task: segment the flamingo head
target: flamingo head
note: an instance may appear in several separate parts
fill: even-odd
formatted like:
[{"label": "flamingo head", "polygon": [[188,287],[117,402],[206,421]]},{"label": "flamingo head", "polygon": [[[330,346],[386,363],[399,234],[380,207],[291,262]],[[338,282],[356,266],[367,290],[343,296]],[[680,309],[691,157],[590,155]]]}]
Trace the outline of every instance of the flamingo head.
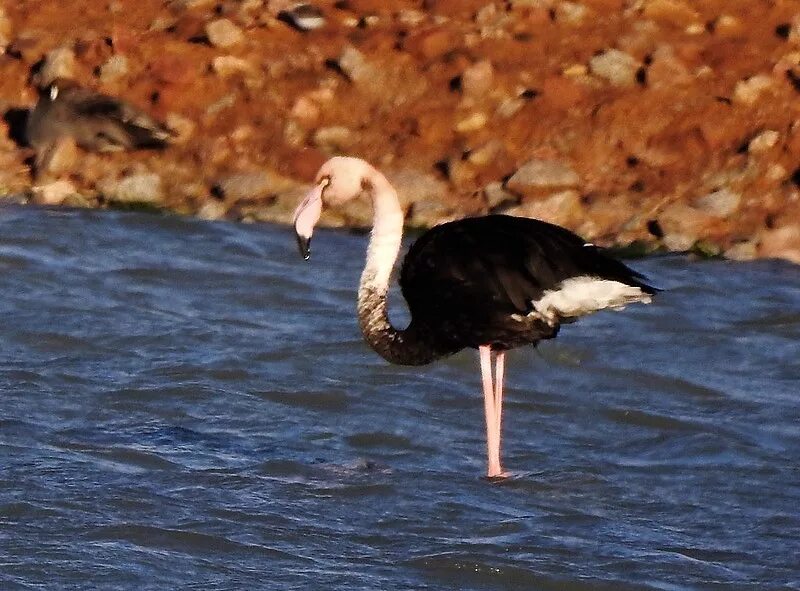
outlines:
[{"label": "flamingo head", "polygon": [[372,167],[364,161],[354,157],[333,157],[323,164],[317,173],[313,187],[306,195],[294,212],[294,225],[298,244],[300,252],[304,259],[308,260],[310,256],[310,243],[314,228],[321,215],[323,204],[338,206],[358,196],[367,186],[366,180]]}]

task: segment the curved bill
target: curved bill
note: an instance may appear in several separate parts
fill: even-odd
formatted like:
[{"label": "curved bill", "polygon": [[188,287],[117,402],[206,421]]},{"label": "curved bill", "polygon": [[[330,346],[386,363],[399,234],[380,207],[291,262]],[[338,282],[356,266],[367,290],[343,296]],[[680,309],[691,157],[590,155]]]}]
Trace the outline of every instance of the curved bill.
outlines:
[{"label": "curved bill", "polygon": [[294,213],[294,224],[299,250],[304,259],[308,260],[310,256],[310,243],[315,225],[320,217],[322,209],[322,194],[323,190],[327,184],[326,180],[315,185],[298,206]]}]

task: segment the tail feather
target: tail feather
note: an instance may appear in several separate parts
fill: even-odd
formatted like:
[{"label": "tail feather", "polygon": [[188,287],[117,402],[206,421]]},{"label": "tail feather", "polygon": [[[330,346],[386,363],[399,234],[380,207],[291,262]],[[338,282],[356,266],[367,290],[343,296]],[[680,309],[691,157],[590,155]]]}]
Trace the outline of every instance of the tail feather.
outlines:
[{"label": "tail feather", "polygon": [[124,125],[126,131],[130,139],[131,146],[135,148],[146,148],[163,149],[169,145],[169,141],[175,136],[169,130],[162,126],[157,124],[151,126],[141,125],[139,121],[134,122],[130,122]]}]

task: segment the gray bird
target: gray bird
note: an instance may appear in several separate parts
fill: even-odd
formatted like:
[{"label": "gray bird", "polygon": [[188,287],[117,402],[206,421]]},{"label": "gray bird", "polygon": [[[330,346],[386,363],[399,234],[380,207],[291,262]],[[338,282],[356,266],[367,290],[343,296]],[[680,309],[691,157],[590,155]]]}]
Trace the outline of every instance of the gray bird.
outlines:
[{"label": "gray bird", "polygon": [[30,113],[26,127],[26,138],[28,143],[37,153],[37,157],[50,149],[61,139],[70,138],[84,150],[96,152],[109,152],[147,148],[161,149],[167,146],[174,133],[162,124],[132,105],[119,99],[84,88],[71,80],[57,79],[44,89],[35,107]]}]

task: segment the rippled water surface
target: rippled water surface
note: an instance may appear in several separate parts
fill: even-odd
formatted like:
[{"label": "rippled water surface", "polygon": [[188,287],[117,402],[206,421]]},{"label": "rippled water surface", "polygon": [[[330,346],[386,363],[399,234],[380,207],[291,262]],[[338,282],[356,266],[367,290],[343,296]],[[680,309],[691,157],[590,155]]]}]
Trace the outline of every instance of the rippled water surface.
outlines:
[{"label": "rippled water surface", "polygon": [[[692,262],[677,255],[632,262],[666,290],[652,306],[634,306],[621,313],[602,313],[565,328],[556,341],[510,354],[505,422],[505,460],[514,477],[498,484],[485,481],[483,419],[476,354],[471,350],[424,368],[391,367],[366,348],[357,331],[353,304],[366,238],[345,233],[319,232],[310,264],[300,261],[289,230],[145,215],[0,208],[0,589],[656,589],[798,589],[800,577],[800,267],[778,262]],[[395,298],[396,318],[404,318],[402,304]]]}]

